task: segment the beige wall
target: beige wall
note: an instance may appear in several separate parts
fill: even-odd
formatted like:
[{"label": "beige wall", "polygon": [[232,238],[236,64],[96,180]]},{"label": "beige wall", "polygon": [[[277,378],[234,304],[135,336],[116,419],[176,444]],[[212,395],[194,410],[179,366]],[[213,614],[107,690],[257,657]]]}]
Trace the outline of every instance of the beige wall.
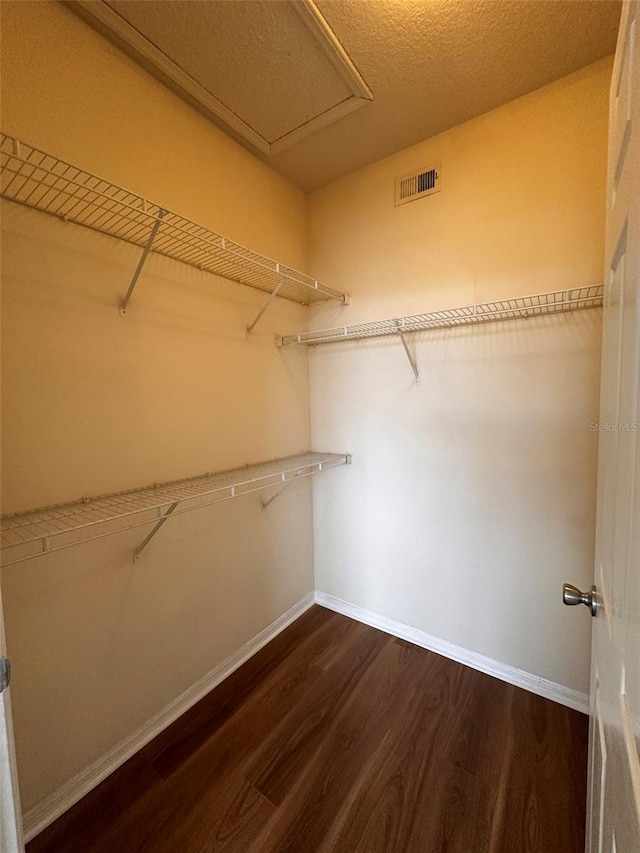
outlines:
[{"label": "beige wall", "polygon": [[[338,181],[309,195],[309,244],[311,273],[350,291],[354,297],[349,309],[335,308],[317,312],[315,325],[331,325],[452,307],[518,294],[528,294],[601,282],[603,273],[604,199],[608,83],[612,61],[608,59]],[[437,162],[442,163],[442,191],[437,195],[394,208],[394,178]]]},{"label": "beige wall", "polygon": [[[314,483],[316,588],[453,643],[579,691],[589,689],[589,615],[563,609],[559,598],[563,579],[588,587],[592,578],[597,437],[587,426],[598,417],[600,312],[561,316],[414,336],[411,341],[422,375],[417,386],[399,341],[391,339],[318,347],[311,352],[312,439],[318,449],[339,446],[353,451],[353,466],[345,484]],[[318,328],[465,305],[491,299],[594,284],[602,282],[608,90],[611,63],[607,60],[343,179],[311,195],[309,206],[310,261],[313,274],[337,282],[354,295],[351,307],[314,309],[313,325]],[[394,178],[436,163],[442,166],[441,193],[394,208]]]},{"label": "beige wall", "polygon": [[[248,342],[244,330],[265,299],[261,294],[152,255],[141,278],[126,320],[116,310],[141,253],[137,248],[9,203],[2,203],[3,509],[4,513],[301,452],[310,446],[308,366],[306,353],[282,353],[272,344],[275,332],[307,325],[306,309],[279,300]],[[145,722],[313,589],[311,491],[307,480],[291,488],[263,514],[257,494],[178,518],[167,524],[137,564],[131,554],[145,533],[133,532],[4,569],[2,579],[9,650],[14,668],[12,692],[23,807],[31,808]],[[281,261],[305,267],[305,199],[302,193],[258,161],[162,87],[57,3],[2,3],[2,129],[125,186]]]}]

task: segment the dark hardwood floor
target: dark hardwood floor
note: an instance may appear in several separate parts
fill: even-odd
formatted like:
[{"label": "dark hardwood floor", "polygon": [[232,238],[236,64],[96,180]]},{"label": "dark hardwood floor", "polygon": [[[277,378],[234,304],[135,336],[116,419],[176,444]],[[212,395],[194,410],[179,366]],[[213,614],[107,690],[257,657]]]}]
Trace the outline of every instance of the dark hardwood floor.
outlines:
[{"label": "dark hardwood floor", "polygon": [[28,853],[216,853],[229,850],[244,853],[351,853],[583,853],[586,789],[587,717],[317,606],[303,616],[27,846]]}]

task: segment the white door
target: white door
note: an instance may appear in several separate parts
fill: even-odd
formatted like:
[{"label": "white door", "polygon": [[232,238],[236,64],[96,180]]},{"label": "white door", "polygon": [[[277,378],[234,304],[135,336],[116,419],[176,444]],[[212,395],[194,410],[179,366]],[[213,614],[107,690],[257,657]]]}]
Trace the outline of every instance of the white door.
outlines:
[{"label": "white door", "polygon": [[[9,695],[10,690],[6,689],[0,695],[0,853],[17,853],[24,850],[21,823],[14,748]],[[0,659],[4,659],[6,654],[1,592],[0,595]]]},{"label": "white door", "polygon": [[599,610],[593,626],[590,750],[587,853],[640,853],[640,442],[639,437],[640,319],[640,1],[633,0],[624,4],[613,72],[610,101],[609,156],[600,429],[595,583],[598,591]]}]

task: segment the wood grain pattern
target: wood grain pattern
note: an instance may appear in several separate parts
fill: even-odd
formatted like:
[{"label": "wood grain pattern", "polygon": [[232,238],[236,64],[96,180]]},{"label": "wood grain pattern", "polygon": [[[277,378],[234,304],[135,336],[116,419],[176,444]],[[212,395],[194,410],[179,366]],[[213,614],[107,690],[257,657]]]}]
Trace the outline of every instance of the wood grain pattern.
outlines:
[{"label": "wood grain pattern", "polygon": [[29,853],[222,853],[503,853],[582,853],[584,847],[587,717],[319,607],[314,607],[26,847]]}]

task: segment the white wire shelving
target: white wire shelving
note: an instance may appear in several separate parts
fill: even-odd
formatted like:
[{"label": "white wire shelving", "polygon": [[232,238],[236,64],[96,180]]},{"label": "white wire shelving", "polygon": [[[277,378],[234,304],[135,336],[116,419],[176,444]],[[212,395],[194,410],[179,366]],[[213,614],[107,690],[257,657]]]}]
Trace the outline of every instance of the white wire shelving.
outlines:
[{"label": "white wire shelving", "polygon": [[4,198],[139,246],[145,250],[122,304],[124,313],[148,253],[152,251],[261,291],[305,305],[327,300],[348,301],[347,296],[290,267],[271,260],[215,232],[167,210],[159,205],[6,134],[0,134],[0,195]]},{"label": "white wire shelving", "polygon": [[283,336],[279,340],[280,345],[302,344],[315,345],[340,341],[358,340],[372,337],[398,334],[399,329],[406,333],[425,331],[436,328],[446,328],[483,322],[521,318],[602,306],[603,294],[603,284],[579,288],[519,297],[456,308],[347,326],[338,327]]},{"label": "white wire shelving", "polygon": [[262,504],[264,509],[295,481],[323,470],[351,463],[351,455],[345,454],[310,452],[234,469],[112,494],[83,499],[79,501],[3,516],[0,520],[0,552],[3,565],[10,565],[42,555],[140,527],[153,525],[152,530],[135,550],[134,559],[138,557],[170,516],[175,516],[270,487],[279,490]]},{"label": "white wire shelving", "polygon": [[407,345],[405,334],[484,323],[532,317],[600,307],[603,303],[604,288],[602,284],[590,286],[518,297],[414,315],[283,336],[276,341],[281,346],[305,344],[311,346],[385,336],[396,335],[400,337],[418,382],[419,379],[417,367]]}]

